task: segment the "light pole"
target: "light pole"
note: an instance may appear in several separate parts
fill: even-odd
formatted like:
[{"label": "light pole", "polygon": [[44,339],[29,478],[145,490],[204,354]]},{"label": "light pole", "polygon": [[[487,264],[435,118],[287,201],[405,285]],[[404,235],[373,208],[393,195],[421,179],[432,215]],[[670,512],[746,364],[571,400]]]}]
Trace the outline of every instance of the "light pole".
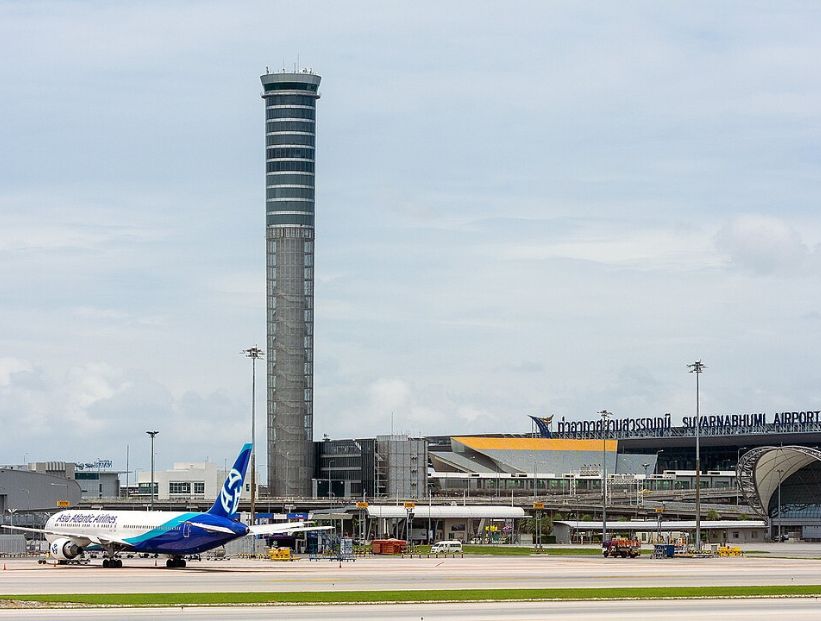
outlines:
[{"label": "light pole", "polygon": [[[288,493],[289,469],[290,452],[286,450],[286,474],[283,491],[284,491],[284,495],[287,499]],[[269,498],[271,497],[270,484],[269,485]]]},{"label": "light pole", "polygon": [[151,486],[150,490],[151,494],[150,501],[150,508],[153,512],[154,506],[154,493],[155,487],[154,478],[155,474],[154,467],[154,461],[155,457],[154,448],[154,444],[155,436],[160,432],[156,430],[152,431],[145,431],[150,436],[151,448],[151,480],[150,484]]},{"label": "light pole", "polygon": [[737,452],[736,469],[736,503],[737,507],[739,506],[740,494],[740,482],[738,479],[738,464],[740,460],[740,451],[748,448],[745,446],[738,448]]},{"label": "light pole", "polygon": [[428,509],[428,524],[427,543],[430,544],[432,543],[431,515],[432,507],[432,488],[428,485],[429,504]]},{"label": "light pole", "polygon": [[[53,483],[53,482],[49,484],[52,486],[61,486],[65,487],[66,493],[66,501],[69,507],[70,505],[70,501],[68,498],[68,483]],[[59,507],[61,506],[59,501],[55,504]]]},{"label": "light pole", "polygon": [[333,495],[332,491],[332,487],[331,470],[333,463],[334,459],[329,459],[328,464],[328,497],[329,501],[331,500]]},{"label": "light pole", "polygon": [[695,430],[695,464],[696,468],[695,479],[696,486],[695,501],[696,505],[695,509],[696,513],[695,519],[696,523],[696,538],[695,545],[697,554],[701,552],[701,530],[700,497],[701,495],[700,488],[700,388],[699,381],[700,375],[705,367],[701,360],[697,360],[692,365],[687,365],[691,373],[694,373],[696,377],[696,407]]},{"label": "light pole", "polygon": [[533,466],[533,499],[535,500],[537,496],[537,477],[536,464],[534,461]]},{"label": "light pole", "polygon": [[648,474],[648,469],[651,464],[649,463],[643,463],[642,466],[644,470],[644,475],[645,477],[642,483],[642,487],[641,502],[642,506],[644,503],[644,490],[646,489],[646,485]]},{"label": "light pole", "polygon": [[32,523],[31,508],[31,495],[30,490],[25,488],[21,488],[21,491],[27,492],[27,504],[28,520],[28,524],[30,527]]},{"label": "light pole", "polygon": [[[255,367],[256,361],[264,356],[264,352],[259,347],[255,346],[243,351],[246,357],[252,359],[252,392],[251,415],[251,431],[252,449],[250,461],[251,474],[250,495],[250,525],[255,523],[256,480],[255,455],[256,451],[255,434]],[[287,487],[287,476],[286,478],[286,489]]]},{"label": "light pole", "polygon": [[778,541],[781,542],[782,540],[782,527],[781,504],[781,491],[782,477],[784,470],[780,468],[776,470],[779,476],[778,487],[778,510],[777,514],[778,518]]},{"label": "light pole", "polygon": [[602,419],[602,437],[603,441],[602,456],[602,541],[603,546],[606,540],[607,532],[607,479],[606,456],[606,447],[608,424],[608,418],[612,416],[612,413],[606,410],[603,410],[598,412]]}]

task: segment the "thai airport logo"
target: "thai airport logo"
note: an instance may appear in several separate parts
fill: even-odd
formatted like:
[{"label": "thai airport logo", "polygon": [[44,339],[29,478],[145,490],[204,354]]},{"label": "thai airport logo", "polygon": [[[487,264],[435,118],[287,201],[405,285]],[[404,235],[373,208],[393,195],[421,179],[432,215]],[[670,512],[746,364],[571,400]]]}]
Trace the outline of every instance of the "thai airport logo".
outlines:
[{"label": "thai airport logo", "polygon": [[221,503],[223,508],[227,514],[231,515],[236,512],[240,499],[242,480],[242,476],[236,469],[232,469],[228,476],[221,492]]}]

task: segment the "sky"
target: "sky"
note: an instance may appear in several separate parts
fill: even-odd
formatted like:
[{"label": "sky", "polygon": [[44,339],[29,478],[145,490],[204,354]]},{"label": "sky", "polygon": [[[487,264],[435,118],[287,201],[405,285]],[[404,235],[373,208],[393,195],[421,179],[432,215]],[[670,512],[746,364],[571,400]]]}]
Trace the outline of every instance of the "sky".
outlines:
[{"label": "sky", "polygon": [[[148,469],[151,449],[144,430],[155,429],[158,468],[176,461],[231,460],[250,435],[251,366],[240,350],[265,341],[264,114],[259,76],[267,70],[308,66],[322,76],[317,124],[314,439],[360,437],[395,432],[415,435],[529,432],[529,414],[587,421],[606,408],[619,417],[672,415],[674,424],[695,411],[695,381],[685,365],[702,358],[701,404],[704,415],[821,409],[821,6],[811,2],[499,2],[0,2],[0,300],[0,462],[112,459],[116,468]],[[258,441],[264,428],[264,369],[257,373]]]}]

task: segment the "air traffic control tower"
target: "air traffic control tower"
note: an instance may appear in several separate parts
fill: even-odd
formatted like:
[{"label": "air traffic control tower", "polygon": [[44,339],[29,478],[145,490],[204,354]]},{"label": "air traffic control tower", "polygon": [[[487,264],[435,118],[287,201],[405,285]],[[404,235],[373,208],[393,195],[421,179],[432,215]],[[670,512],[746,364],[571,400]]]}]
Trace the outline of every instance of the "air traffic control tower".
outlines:
[{"label": "air traffic control tower", "polygon": [[266,249],[267,269],[267,424],[268,484],[272,496],[311,496],[314,467],[313,424],[314,227],[315,115],[320,77],[307,70],[292,73],[270,73],[261,76],[266,113]]}]

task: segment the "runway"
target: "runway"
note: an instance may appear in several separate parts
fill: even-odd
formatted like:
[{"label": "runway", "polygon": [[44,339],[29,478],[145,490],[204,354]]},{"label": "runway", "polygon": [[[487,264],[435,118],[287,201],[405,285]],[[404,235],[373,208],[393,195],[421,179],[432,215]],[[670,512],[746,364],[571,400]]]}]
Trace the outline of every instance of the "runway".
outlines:
[{"label": "runway", "polygon": [[187,569],[168,570],[164,566],[154,567],[154,559],[126,559],[123,569],[102,569],[99,564],[86,566],[61,566],[39,565],[32,559],[6,560],[0,576],[0,594],[70,593],[221,592],[355,591],[374,590],[497,588],[573,588],[639,586],[692,586],[821,584],[821,560],[771,558],[675,559],[605,559],[598,557],[474,557],[440,559],[364,558],[344,563],[304,560],[280,563],[264,560],[243,560],[190,562]]},{"label": "runway", "polygon": [[611,601],[607,602],[547,602],[380,605],[240,607],[139,609],[45,610],[0,610],[0,619],[20,619],[26,621],[50,621],[56,617],[70,621],[97,621],[142,620],[159,618],[186,621],[203,621],[273,619],[303,620],[330,619],[349,621],[395,620],[400,621],[530,621],[546,619],[552,621],[579,621],[590,619],[613,621],[634,621],[638,619],[663,618],[667,620],[710,620],[720,617],[723,621],[771,619],[778,616],[795,621],[818,620],[821,603],[818,599],[774,599],[726,600]]}]

